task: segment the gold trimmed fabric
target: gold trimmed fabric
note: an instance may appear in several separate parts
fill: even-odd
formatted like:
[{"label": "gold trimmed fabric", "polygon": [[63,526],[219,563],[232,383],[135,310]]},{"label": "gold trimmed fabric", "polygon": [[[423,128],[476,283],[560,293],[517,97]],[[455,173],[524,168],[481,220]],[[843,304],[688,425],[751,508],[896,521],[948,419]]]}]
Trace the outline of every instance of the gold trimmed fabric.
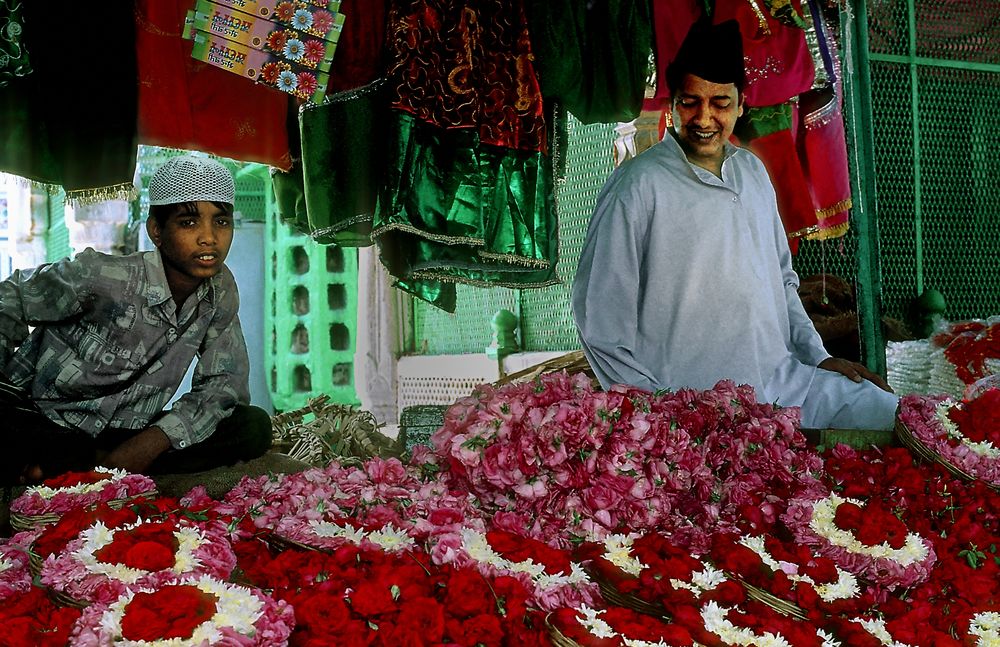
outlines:
[{"label": "gold trimmed fabric", "polygon": [[379,246],[381,261],[396,280],[396,286],[448,312],[455,311],[455,283],[522,288],[542,287],[557,282],[556,270],[558,245],[551,156],[538,151],[522,151],[480,143],[475,129],[442,129],[422,121],[407,112],[392,110],[390,122],[391,132],[383,191],[379,200],[372,236]]}]

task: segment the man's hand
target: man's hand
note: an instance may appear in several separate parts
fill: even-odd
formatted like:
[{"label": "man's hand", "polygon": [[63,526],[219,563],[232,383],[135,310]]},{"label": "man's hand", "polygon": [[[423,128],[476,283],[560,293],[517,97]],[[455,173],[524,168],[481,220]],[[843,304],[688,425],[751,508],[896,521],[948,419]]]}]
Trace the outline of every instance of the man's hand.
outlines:
[{"label": "man's hand", "polygon": [[104,466],[121,469],[133,473],[143,473],[151,465],[154,460],[171,447],[170,440],[160,428],[154,426],[146,429],[114,448],[101,462]]},{"label": "man's hand", "polygon": [[859,383],[866,379],[885,391],[890,392],[894,392],[882,377],[874,373],[862,364],[839,358],[830,357],[822,361],[818,366],[819,368],[844,375],[853,381]]}]

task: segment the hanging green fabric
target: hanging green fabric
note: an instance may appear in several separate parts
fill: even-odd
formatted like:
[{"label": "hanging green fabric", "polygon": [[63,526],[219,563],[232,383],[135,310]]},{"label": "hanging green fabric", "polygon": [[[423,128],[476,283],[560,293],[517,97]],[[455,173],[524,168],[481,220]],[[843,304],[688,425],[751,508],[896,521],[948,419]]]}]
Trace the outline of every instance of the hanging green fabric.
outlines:
[{"label": "hanging green fabric", "polygon": [[526,0],[525,9],[528,17],[531,46],[535,56],[534,65],[544,97],[558,101],[582,123],[609,123],[632,120],[640,114],[649,73],[649,60],[653,45],[652,15],[649,0],[611,0],[604,2],[579,2],[575,0]]},{"label": "hanging green fabric", "polygon": [[351,247],[362,247],[372,245],[371,233],[378,192],[384,169],[388,111],[383,79],[363,87],[330,96],[320,105],[305,104],[301,107],[299,116],[302,150],[303,185],[310,235],[319,243]]},{"label": "hanging green fabric", "polygon": [[555,269],[558,257],[557,226],[553,196],[552,157],[539,151],[522,151],[481,144],[474,129],[442,129],[419,120],[402,111],[392,111],[386,176],[372,234],[379,246],[382,262],[397,280],[397,286],[451,313],[455,308],[455,282],[487,287],[535,288],[558,283]]},{"label": "hanging green fabric", "polygon": [[11,78],[0,90],[0,170],[39,182],[63,186],[68,204],[80,204],[110,199],[133,199],[138,194],[133,184],[137,147],[137,73],[133,3],[81,3],[68,0],[28,1],[22,5],[24,27],[22,43],[31,54],[32,74]]},{"label": "hanging green fabric", "polygon": [[23,29],[23,8],[21,0],[0,0],[0,88],[6,86],[12,78],[26,76],[31,72],[31,68],[27,50],[22,41]]}]

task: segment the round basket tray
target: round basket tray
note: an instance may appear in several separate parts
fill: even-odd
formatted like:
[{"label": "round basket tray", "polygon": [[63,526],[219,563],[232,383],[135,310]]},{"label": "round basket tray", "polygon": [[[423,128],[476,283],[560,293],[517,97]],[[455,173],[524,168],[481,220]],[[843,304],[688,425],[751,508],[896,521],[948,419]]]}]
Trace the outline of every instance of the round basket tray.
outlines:
[{"label": "round basket tray", "polygon": [[768,606],[780,614],[800,620],[808,620],[808,616],[804,610],[796,605],[754,585],[750,584],[741,578],[729,575],[741,584],[747,592],[747,596],[752,599]]},{"label": "round basket tray", "polygon": [[[34,530],[58,522],[63,513],[45,513],[34,515],[28,515],[10,511],[9,522],[12,528],[16,531]],[[155,489],[129,497],[109,500],[107,504],[115,510],[137,502],[157,497],[159,494]]]},{"label": "round basket tray", "polygon": [[922,441],[915,437],[909,428],[898,419],[895,425],[895,434],[899,441],[903,445],[918,456],[930,462],[936,463],[942,466],[950,473],[957,478],[968,481],[976,480],[976,477],[969,474],[960,468],[952,464],[939,454],[926,446]]},{"label": "round basket tray", "polygon": [[29,548],[27,552],[28,554],[28,563],[31,574],[36,577],[40,575],[41,569],[45,559]]},{"label": "round basket tray", "polygon": [[282,551],[287,549],[313,551],[318,552],[324,552],[322,548],[311,546],[295,540],[290,539],[272,532],[268,534],[265,540],[270,546],[276,550]]},{"label": "round basket tray", "polygon": [[15,512],[11,512],[9,518],[9,522],[13,530],[17,532],[36,529],[56,523],[62,516],[56,513],[48,513],[36,515],[23,515]]},{"label": "round basket tray", "polygon": [[82,609],[88,607],[89,603],[81,601],[51,587],[48,590],[48,594],[51,599],[58,604],[65,607],[72,607]]},{"label": "round basket tray", "polygon": [[551,642],[554,647],[581,647],[581,645],[561,632],[557,627],[550,623],[548,615],[546,616],[545,623]]},{"label": "round basket tray", "polygon": [[620,591],[614,584],[605,577],[595,572],[591,569],[587,569],[588,575],[598,584],[601,594],[607,602],[619,606],[660,619],[669,619],[669,615],[664,607],[660,604],[649,601],[630,593]]}]

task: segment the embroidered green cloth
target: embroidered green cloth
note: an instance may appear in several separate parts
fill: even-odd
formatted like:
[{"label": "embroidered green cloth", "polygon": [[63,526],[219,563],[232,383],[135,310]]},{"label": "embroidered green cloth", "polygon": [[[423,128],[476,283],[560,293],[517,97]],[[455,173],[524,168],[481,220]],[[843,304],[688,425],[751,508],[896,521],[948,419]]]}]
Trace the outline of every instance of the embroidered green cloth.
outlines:
[{"label": "embroidered green cloth", "polygon": [[12,78],[25,76],[31,72],[31,68],[27,50],[22,42],[23,24],[23,9],[21,0],[0,0],[0,88],[4,87]]}]

